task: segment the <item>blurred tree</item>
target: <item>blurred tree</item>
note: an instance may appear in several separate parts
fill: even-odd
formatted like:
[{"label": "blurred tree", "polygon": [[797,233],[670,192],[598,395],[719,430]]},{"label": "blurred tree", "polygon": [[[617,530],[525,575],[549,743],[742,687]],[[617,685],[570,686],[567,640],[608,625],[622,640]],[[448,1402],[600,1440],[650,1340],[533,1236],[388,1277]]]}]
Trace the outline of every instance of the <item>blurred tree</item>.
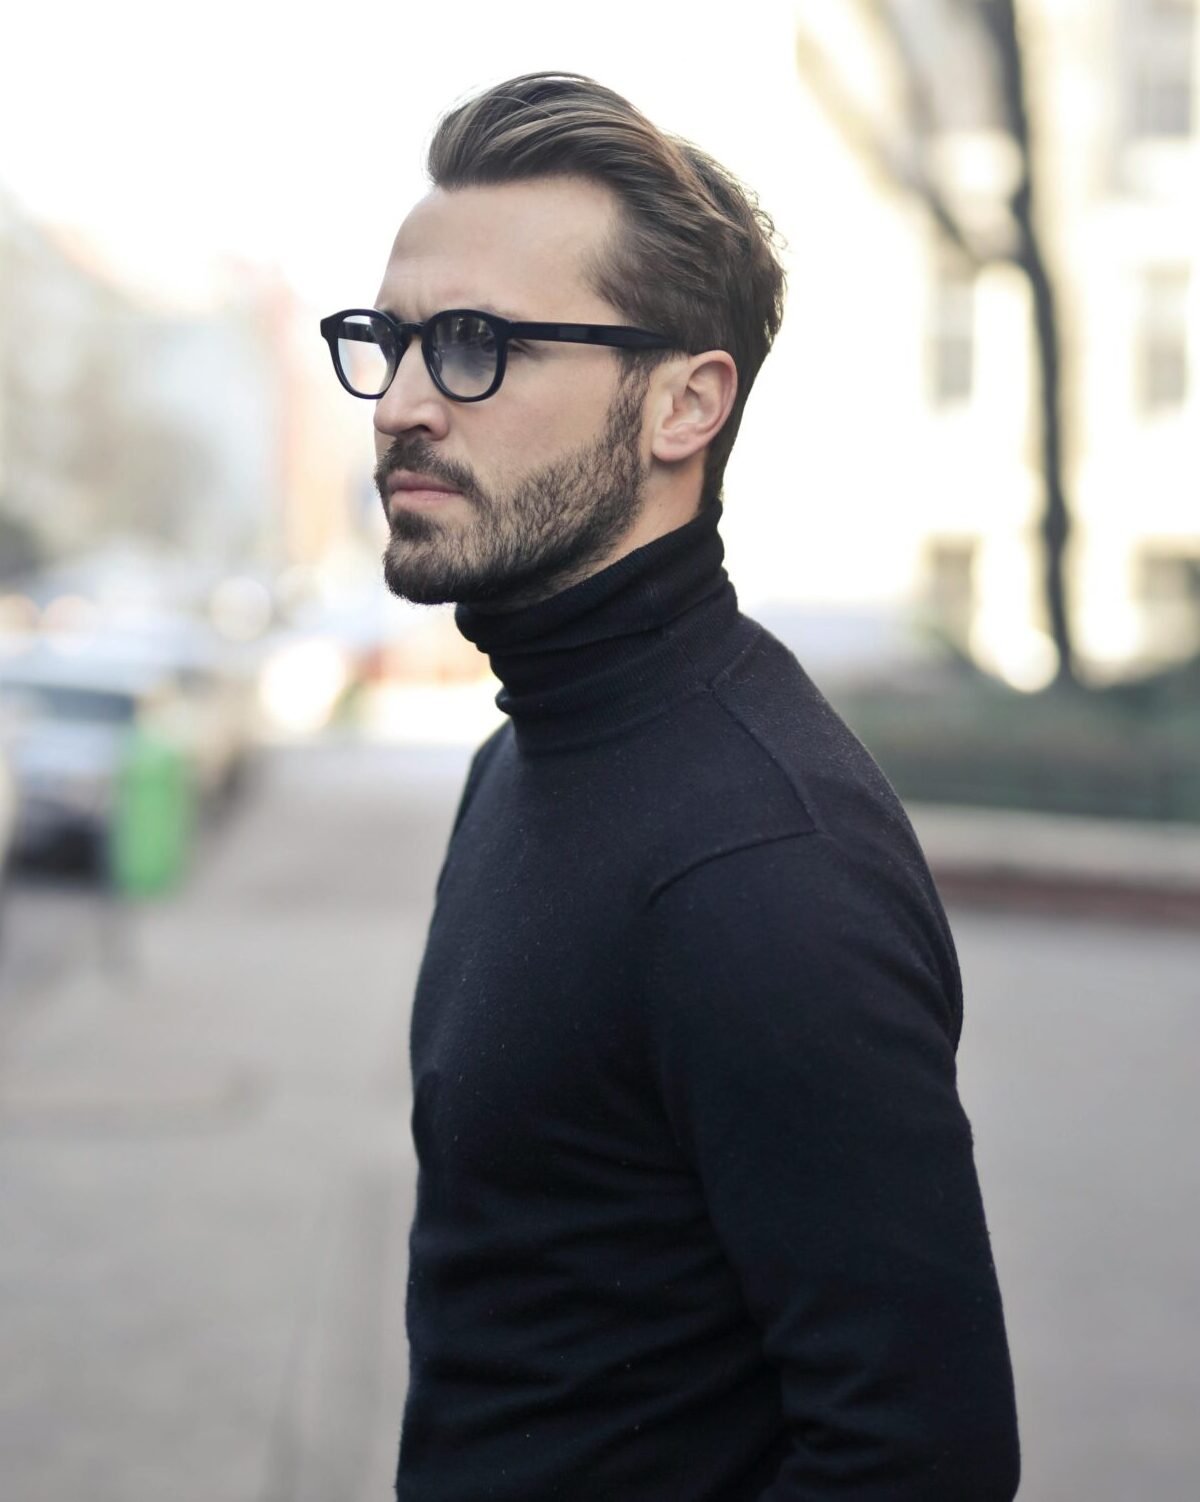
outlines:
[{"label": "blurred tree", "polygon": [[[878,119],[841,75],[827,50],[801,19],[795,36],[798,71],[844,139],[889,186],[919,201],[954,254],[975,268],[1000,261],[1015,265],[1028,280],[1038,375],[1039,449],[1043,488],[1040,534],[1043,553],[1042,586],[1047,620],[1058,656],[1057,682],[1076,682],[1064,563],[1071,522],[1065,490],[1062,407],[1063,371],[1057,297],[1037,216],[1037,145],[1028,103],[1027,70],[1014,0],[854,0],[854,7],[879,55],[898,80],[898,118]],[[1013,170],[1005,187],[1007,214],[1000,224],[983,227],[957,203],[952,184],[946,181],[936,147],[946,129],[961,128],[963,108],[978,111],[1012,143]],[[983,59],[979,76],[936,70],[929,44],[931,28],[953,27],[964,59]],[[982,82],[993,98],[971,97]]]}]

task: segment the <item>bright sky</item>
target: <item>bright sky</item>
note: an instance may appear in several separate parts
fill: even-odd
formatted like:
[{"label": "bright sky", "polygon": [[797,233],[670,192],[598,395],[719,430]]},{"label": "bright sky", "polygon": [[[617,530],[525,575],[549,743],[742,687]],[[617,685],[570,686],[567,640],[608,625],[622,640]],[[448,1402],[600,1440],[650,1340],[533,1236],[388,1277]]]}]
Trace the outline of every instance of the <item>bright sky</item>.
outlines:
[{"label": "bright sky", "polygon": [[420,188],[423,147],[440,112],[478,87],[524,71],[551,67],[591,73],[631,97],[661,125],[694,137],[757,186],[766,201],[772,181],[787,170],[796,107],[789,5],[782,0],[742,0],[735,9],[610,0],[598,6],[534,0],[424,0],[347,0],[310,6],[266,0],[218,0],[186,7],[170,0],[70,0],[57,4],[10,4],[0,32],[0,181],[35,215],[77,225],[158,287],[192,287],[214,250],[277,262],[302,295],[321,306],[359,301],[374,291],[395,227]]}]

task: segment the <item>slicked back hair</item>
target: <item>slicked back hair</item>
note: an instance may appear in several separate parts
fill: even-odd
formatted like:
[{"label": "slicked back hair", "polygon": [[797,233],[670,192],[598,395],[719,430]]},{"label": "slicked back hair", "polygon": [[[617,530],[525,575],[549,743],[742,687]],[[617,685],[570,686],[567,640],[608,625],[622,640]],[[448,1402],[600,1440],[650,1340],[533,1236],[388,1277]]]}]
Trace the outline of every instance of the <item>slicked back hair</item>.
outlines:
[{"label": "slicked back hair", "polygon": [[[427,169],[434,186],[447,190],[551,177],[581,177],[609,188],[621,208],[621,229],[614,243],[601,250],[590,270],[594,290],[620,311],[623,320],[670,337],[679,352],[728,351],[737,366],[738,390],[731,414],[707,451],[702,504],[716,502],[747,397],[782,319],[784,273],[777,257],[773,223],[734,176],[689,142],[664,134],[619,94],[581,75],[544,72],[524,75],[488,90],[449,112],[438,125],[428,152]],[[621,354],[628,364],[644,369],[670,356],[670,352]]]}]

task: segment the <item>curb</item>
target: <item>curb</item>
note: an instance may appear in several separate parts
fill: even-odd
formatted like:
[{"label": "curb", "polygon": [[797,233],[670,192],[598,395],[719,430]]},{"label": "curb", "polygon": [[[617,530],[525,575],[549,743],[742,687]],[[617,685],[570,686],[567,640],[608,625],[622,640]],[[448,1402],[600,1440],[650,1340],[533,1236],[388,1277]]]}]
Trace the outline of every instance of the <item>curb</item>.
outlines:
[{"label": "curb", "polygon": [[1200,826],[1097,819],[1006,810],[914,804],[908,810],[941,891],[948,899],[979,905],[1120,918],[1138,922],[1190,926],[1200,925]]}]

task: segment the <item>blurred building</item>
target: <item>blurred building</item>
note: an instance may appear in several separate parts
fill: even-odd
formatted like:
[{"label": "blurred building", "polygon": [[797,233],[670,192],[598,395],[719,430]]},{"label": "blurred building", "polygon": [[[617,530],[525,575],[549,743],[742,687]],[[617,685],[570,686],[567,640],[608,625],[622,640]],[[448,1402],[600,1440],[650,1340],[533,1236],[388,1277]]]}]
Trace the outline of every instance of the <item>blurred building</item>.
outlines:
[{"label": "blurred building", "polygon": [[[1032,126],[1041,229],[1060,301],[1067,493],[1074,521],[1069,566],[1073,620],[1083,669],[1101,680],[1200,652],[1200,27],[1196,0],[1019,0],[1017,7]],[[879,426],[880,464],[920,478],[903,492],[907,528],[921,543],[897,558],[940,626],[1015,683],[1034,688],[1054,670],[1041,595],[1037,532],[1043,492],[1038,451],[1036,363],[1028,283],[1014,266],[997,260],[978,269],[960,258],[919,201],[874,177],[875,210],[860,209],[859,225],[886,269],[887,297],[865,297],[877,402],[891,409]],[[860,99],[865,118],[911,122],[913,78],[920,79],[929,159],[956,218],[983,244],[1003,233],[1016,162],[1001,103],[995,59],[979,16],[955,0],[888,0],[909,67],[899,69],[886,32],[858,29],[813,0],[797,8],[803,33],[819,41],[832,90]],[[871,373],[859,386],[872,401]]]},{"label": "blurred building", "polygon": [[148,540],[218,569],[274,568],[315,562],[340,540],[357,537],[369,528],[360,497],[363,435],[338,429],[339,411],[327,402],[329,372],[316,368],[315,316],[298,306],[276,272],[236,264],[219,267],[212,295],[200,305],[181,305],[133,289],[81,239],[61,229],[35,224],[0,194],[0,579],[27,571],[30,566],[97,551],[115,539]]},{"label": "blurred building", "polygon": [[118,403],[120,358],[112,336],[130,310],[116,290],[78,265],[74,258],[0,196],[0,574],[17,573],[37,560],[95,540],[113,487],[114,405]]}]

